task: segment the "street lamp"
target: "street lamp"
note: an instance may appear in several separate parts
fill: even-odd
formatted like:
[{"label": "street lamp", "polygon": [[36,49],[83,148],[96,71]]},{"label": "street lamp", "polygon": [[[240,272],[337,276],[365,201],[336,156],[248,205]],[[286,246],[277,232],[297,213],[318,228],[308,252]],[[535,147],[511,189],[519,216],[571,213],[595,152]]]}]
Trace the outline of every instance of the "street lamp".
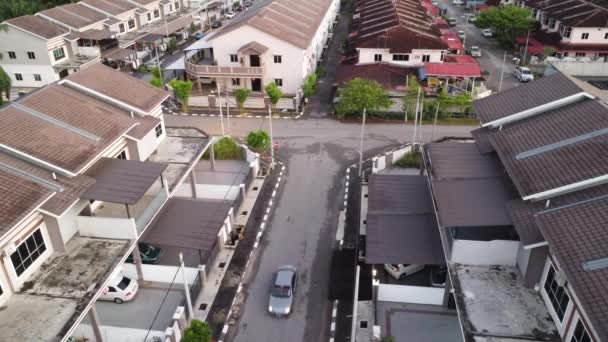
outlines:
[{"label": "street lamp", "polygon": [[362,177],[362,168],[363,158],[362,160],[363,154],[363,150],[364,134],[364,130],[366,118],[366,108],[364,108],[363,111],[362,124],[361,128],[360,145],[360,149],[359,168],[359,172],[358,170],[359,177]]}]

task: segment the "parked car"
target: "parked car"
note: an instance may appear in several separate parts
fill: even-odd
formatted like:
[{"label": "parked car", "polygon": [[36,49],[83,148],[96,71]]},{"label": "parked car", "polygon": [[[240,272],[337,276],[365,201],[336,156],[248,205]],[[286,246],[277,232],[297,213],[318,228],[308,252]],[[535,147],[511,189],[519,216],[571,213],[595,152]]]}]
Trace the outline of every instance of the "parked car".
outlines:
[{"label": "parked car", "polygon": [[462,40],[464,40],[466,36],[466,34],[464,30],[458,30],[457,32],[457,36]]},{"label": "parked car", "polygon": [[193,36],[194,39],[198,40],[202,39],[205,35],[204,33],[200,32],[196,32]]},{"label": "parked car", "polygon": [[456,26],[457,22],[456,18],[452,18],[454,17],[448,19],[448,25],[451,26]]},{"label": "parked car", "polygon": [[474,15],[468,15],[467,17],[467,21],[470,23],[475,23],[477,19],[478,18]]},{"label": "parked car", "polygon": [[297,285],[297,272],[295,267],[290,265],[285,265],[279,267],[273,275],[272,284],[270,290],[268,310],[271,315],[280,316],[278,317],[290,315],[294,299],[294,295]]},{"label": "parked car", "polygon": [[424,269],[424,265],[420,264],[385,264],[384,267],[387,272],[393,277],[397,279],[403,279],[407,276],[411,275]]},{"label": "parked car", "polygon": [[446,281],[447,277],[447,267],[445,266],[439,266],[431,269],[430,274],[430,281],[431,287],[444,288],[445,288]]},{"label": "parked car", "polygon": [[[147,264],[157,264],[159,261],[164,251],[161,247],[155,246],[145,243],[139,243],[138,245],[142,262],[142,263]],[[126,261],[130,263],[134,262],[133,254],[130,254]]]},{"label": "parked car", "polygon": [[244,5],[246,8],[251,7],[253,3],[251,2],[253,1],[247,0],[244,2]]},{"label": "parked car", "polygon": [[236,14],[235,13],[235,12],[230,11],[226,13],[226,18],[230,19],[234,18]]},{"label": "parked car", "polygon": [[494,31],[493,33],[492,29],[483,29],[481,32],[482,36],[486,38],[492,38],[494,35]]},{"label": "parked car", "polygon": [[534,80],[534,76],[528,67],[518,66],[515,70],[515,75],[517,79],[521,82],[526,82]]},{"label": "parked car", "polygon": [[481,57],[481,48],[480,50],[479,46],[471,46],[468,51],[471,56],[474,57]]},{"label": "parked car", "polygon": [[454,5],[464,5],[464,1],[462,0],[453,0],[452,3]]},{"label": "parked car", "polygon": [[220,20],[216,20],[212,22],[211,27],[212,28],[218,28],[222,26],[222,22]]},{"label": "parked car", "polygon": [[111,280],[108,285],[103,291],[99,299],[106,301],[112,301],[118,304],[132,300],[135,296],[137,292],[138,288],[138,284],[136,280],[126,277],[121,274]]}]

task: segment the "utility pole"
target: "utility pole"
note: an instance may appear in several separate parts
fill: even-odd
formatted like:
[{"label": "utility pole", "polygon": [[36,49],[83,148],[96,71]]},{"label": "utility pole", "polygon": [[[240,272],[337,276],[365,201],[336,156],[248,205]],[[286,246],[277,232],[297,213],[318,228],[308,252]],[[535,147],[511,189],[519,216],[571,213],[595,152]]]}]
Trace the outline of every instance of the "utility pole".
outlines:
[{"label": "utility pole", "polygon": [[437,101],[436,112],[434,118],[434,122],[433,124],[431,137],[430,142],[432,142],[434,138],[434,135],[437,122],[438,118],[438,114],[440,106],[440,103],[438,99]]},{"label": "utility pole", "polygon": [[528,48],[529,40],[530,30],[528,30],[527,35],[525,47],[523,59],[524,60],[520,61],[520,65],[524,65],[526,62]]},{"label": "utility pole", "polygon": [[225,90],[226,103],[227,119],[228,130],[228,134],[229,136],[231,131],[230,122],[230,114],[229,103],[228,92],[226,88]]},{"label": "utility pole", "polygon": [[502,67],[501,72],[499,85],[498,92],[500,92],[502,88],[504,73],[504,72],[506,61],[507,52],[505,51],[504,53]]},{"label": "utility pole", "polygon": [[189,317],[193,317],[194,312],[193,311],[192,302],[190,296],[189,286],[187,280],[184,262],[183,255],[181,252],[179,253],[180,263],[184,285],[187,308],[189,313]]},{"label": "utility pole", "polygon": [[362,124],[361,128],[360,145],[360,151],[359,170],[359,177],[362,177],[363,150],[364,135],[364,131],[366,118],[366,108],[364,108],[363,111]]},{"label": "utility pole", "polygon": [[221,127],[222,136],[225,136],[225,133],[223,119],[223,115],[221,102],[221,95],[220,91],[219,80],[216,79],[217,90],[218,94],[217,98],[219,106],[220,113],[220,117]]},{"label": "utility pole", "polygon": [[417,126],[418,120],[418,114],[420,102],[420,95],[421,89],[419,86],[418,91],[417,100],[416,104],[415,115],[414,128],[412,141],[412,145],[414,145],[416,141]]},{"label": "utility pole", "polygon": [[268,110],[269,118],[269,129],[271,145],[271,169],[275,168],[274,167],[274,142],[273,138],[272,121],[272,114],[271,103],[269,102]]}]

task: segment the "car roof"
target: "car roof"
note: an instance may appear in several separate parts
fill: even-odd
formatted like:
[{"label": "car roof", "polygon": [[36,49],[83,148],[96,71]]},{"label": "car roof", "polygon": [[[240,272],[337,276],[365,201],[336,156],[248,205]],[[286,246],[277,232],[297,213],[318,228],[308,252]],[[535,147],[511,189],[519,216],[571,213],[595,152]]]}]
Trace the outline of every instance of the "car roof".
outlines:
[{"label": "car roof", "polygon": [[275,285],[286,286],[290,286],[294,273],[295,275],[295,270],[290,268],[288,268],[282,267],[278,269],[276,274]]}]

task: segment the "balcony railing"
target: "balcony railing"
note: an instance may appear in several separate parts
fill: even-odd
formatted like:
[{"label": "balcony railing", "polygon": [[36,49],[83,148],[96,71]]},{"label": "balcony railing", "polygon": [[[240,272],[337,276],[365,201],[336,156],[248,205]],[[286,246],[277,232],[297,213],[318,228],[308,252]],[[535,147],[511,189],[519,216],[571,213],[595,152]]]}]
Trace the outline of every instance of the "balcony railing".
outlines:
[{"label": "balcony railing", "polygon": [[264,71],[264,67],[243,67],[221,66],[200,65],[189,62],[186,62],[186,71],[191,75],[197,77],[249,77],[258,78],[263,76]]}]

